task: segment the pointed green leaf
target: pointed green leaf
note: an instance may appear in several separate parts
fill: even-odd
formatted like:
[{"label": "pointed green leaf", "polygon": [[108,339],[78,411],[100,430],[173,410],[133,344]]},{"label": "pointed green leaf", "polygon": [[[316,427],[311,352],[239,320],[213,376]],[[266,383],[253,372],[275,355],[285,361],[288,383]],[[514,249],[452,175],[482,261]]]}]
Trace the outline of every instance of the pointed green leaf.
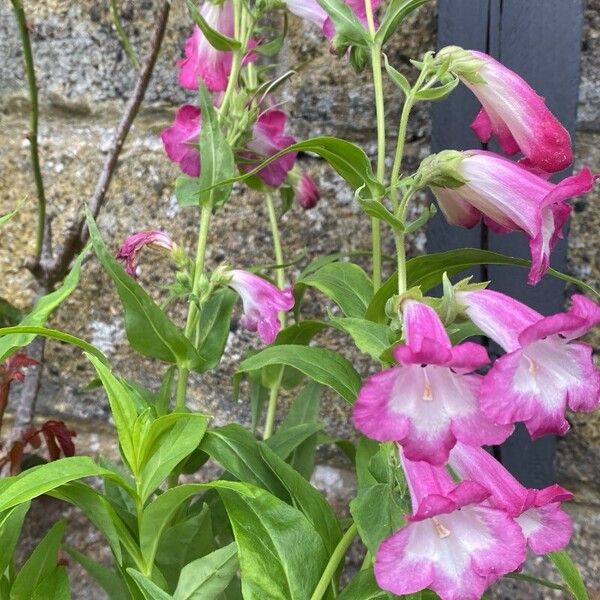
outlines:
[{"label": "pointed green leaf", "polygon": [[45,577],[35,589],[30,600],[71,600],[71,594],[66,567],[60,566],[54,569],[49,575]]},{"label": "pointed green leaf", "polygon": [[443,100],[456,88],[460,81],[457,76],[450,81],[442,85],[419,91],[414,95],[418,100],[433,101]]},{"label": "pointed green leaf", "polygon": [[2,550],[0,553],[0,574],[4,573],[9,565],[18,542],[25,517],[30,507],[30,502],[25,502],[5,512],[0,515],[0,547]]},{"label": "pointed green leaf", "polygon": [[280,429],[273,435],[266,440],[266,443],[272,451],[284,461],[298,447],[308,439],[315,436],[315,434],[323,429],[323,424],[316,422],[309,422],[300,424],[284,429]]},{"label": "pointed green leaf", "polygon": [[560,573],[569,591],[576,600],[589,600],[589,596],[577,567],[573,562],[565,550],[562,551],[549,553],[548,556]]},{"label": "pointed green leaf", "polygon": [[390,78],[394,83],[404,94],[406,97],[411,92],[412,88],[411,84],[406,77],[392,66],[389,63],[387,56],[384,53],[384,62],[385,68]]},{"label": "pointed green leaf", "polygon": [[397,29],[404,19],[412,12],[430,0],[391,0],[388,6],[375,37],[376,42],[383,45]]},{"label": "pointed green leaf", "polygon": [[368,46],[370,41],[369,33],[359,20],[350,6],[341,0],[317,0],[320,5],[330,17],[335,27],[335,35],[333,41],[334,47],[340,52],[344,52],[350,46]]},{"label": "pointed green leaf", "polygon": [[387,592],[383,591],[377,584],[372,569],[360,571],[341,592],[337,600],[391,600],[392,596]]},{"label": "pointed green leaf", "polygon": [[133,568],[128,568],[127,572],[133,579],[146,600],[173,600],[172,596],[163,590],[150,579],[140,572]]},{"label": "pointed green leaf", "polygon": [[186,4],[195,23],[199,27],[207,41],[217,50],[224,52],[238,50],[241,48],[241,43],[238,41],[225,35],[211,27],[204,18],[198,9],[196,3],[192,0],[186,0]]},{"label": "pointed green leaf", "polygon": [[390,332],[387,326],[373,322],[369,320],[358,318],[339,318],[331,317],[330,321],[333,326],[349,334],[352,338],[356,346],[360,351],[370,355],[376,360],[379,360],[381,356],[390,345],[389,336]]}]

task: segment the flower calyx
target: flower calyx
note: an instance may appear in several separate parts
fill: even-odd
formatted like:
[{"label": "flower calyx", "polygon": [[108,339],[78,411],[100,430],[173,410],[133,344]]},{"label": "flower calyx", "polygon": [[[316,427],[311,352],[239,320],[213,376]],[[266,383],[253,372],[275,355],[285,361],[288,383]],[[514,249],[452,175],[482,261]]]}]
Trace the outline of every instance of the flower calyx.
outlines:
[{"label": "flower calyx", "polygon": [[461,162],[465,157],[465,153],[454,150],[443,150],[424,159],[415,175],[415,183],[418,189],[430,186],[449,188],[451,189],[463,186],[467,181],[459,172],[458,168]]}]

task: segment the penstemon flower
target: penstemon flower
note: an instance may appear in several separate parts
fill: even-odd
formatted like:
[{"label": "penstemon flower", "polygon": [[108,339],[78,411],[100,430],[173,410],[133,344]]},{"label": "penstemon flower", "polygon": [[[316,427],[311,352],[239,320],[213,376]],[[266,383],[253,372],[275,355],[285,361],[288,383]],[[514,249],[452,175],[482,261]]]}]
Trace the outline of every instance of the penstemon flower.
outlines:
[{"label": "penstemon flower", "polygon": [[572,534],[572,523],[569,515],[561,509],[560,502],[573,499],[573,494],[556,484],[541,490],[525,488],[490,454],[483,449],[457,443],[451,452],[449,463],[452,468],[461,478],[476,481],[488,490],[491,494],[486,503],[495,508],[502,509],[515,519],[520,526],[530,548],[537,554],[544,554],[560,550],[567,545]]},{"label": "penstemon flower", "polygon": [[259,276],[243,270],[233,270],[228,273],[231,278],[228,285],[238,293],[242,300],[244,313],[241,323],[247,330],[258,333],[261,339],[267,344],[273,343],[281,327],[279,312],[292,310],[294,303],[294,299],[291,288],[281,290],[266,280]]},{"label": "penstemon flower", "polygon": [[127,273],[133,277],[137,277],[138,265],[138,256],[140,251],[146,246],[157,249],[166,250],[170,253],[174,251],[175,245],[169,236],[164,232],[157,230],[147,230],[138,232],[128,237],[122,245],[117,254],[116,258],[120,261],[124,263]]},{"label": "penstemon flower", "polygon": [[308,173],[299,169],[295,168],[288,173],[288,181],[294,190],[295,198],[298,203],[303,209],[308,210],[315,207],[320,198],[320,192],[313,179]]},{"label": "penstemon flower", "polygon": [[594,366],[591,346],[580,342],[572,342],[600,322],[600,306],[580,294],[573,296],[570,311],[546,317],[506,295],[489,290],[457,292],[457,299],[466,306],[466,314],[486,335],[498,343],[508,353],[496,361],[481,385],[479,399],[481,408],[488,417],[499,423],[508,424],[523,421],[533,439],[552,432],[563,436],[570,428],[565,416],[566,406],[575,411],[592,411],[600,405],[600,373]]},{"label": "penstemon flower", "polygon": [[201,126],[201,110],[193,105],[183,105],[178,109],[173,125],[163,130],[161,134],[161,138],[166,154],[171,161],[179,163],[182,172],[192,177],[198,177],[201,165],[198,144]]},{"label": "penstemon flower", "polygon": [[[244,161],[241,165],[242,170],[250,171],[267,158],[290,145],[294,144],[296,140],[292,137],[285,134],[287,116],[285,112],[278,109],[269,109],[260,114],[252,129],[252,138],[246,145],[245,149],[240,155]],[[277,187],[284,183],[296,160],[297,152],[290,152],[277,159],[259,171],[257,174],[268,186]]]},{"label": "penstemon flower", "polygon": [[565,178],[559,184],[554,184],[509,160],[488,151],[471,150],[461,153],[462,158],[452,160],[452,167],[465,183],[457,187],[444,187],[434,184],[430,186],[438,201],[441,209],[450,223],[470,227],[474,226],[482,216],[489,227],[500,234],[520,230],[528,236],[532,259],[532,265],[529,276],[529,284],[537,284],[549,266],[549,254],[562,236],[562,228],[570,214],[571,208],[566,200],[586,193],[591,190],[597,177],[586,166],[576,175]]},{"label": "penstemon flower", "polygon": [[475,343],[467,342],[453,347],[439,317],[431,307],[414,300],[406,300],[403,305],[403,320],[406,345],[397,347],[393,353],[400,366],[385,370],[370,377],[360,390],[353,412],[354,425],[367,436],[380,441],[395,441],[402,445],[406,457],[411,460],[421,460],[440,465],[447,461],[449,452],[458,440],[474,445],[497,444],[505,440],[512,431],[512,426],[498,426],[482,413],[477,403],[482,377],[471,372],[490,361],[485,348]]},{"label": "penstemon flower", "polygon": [[523,165],[547,173],[558,172],[571,164],[573,158],[570,135],[547,107],[544,100],[518,75],[488,55],[481,52],[454,47],[448,47],[438,52],[438,57],[450,58],[450,70],[454,71],[465,85],[477,96],[482,105],[482,109],[472,123],[471,127],[482,142],[488,142],[494,134],[505,154],[512,155],[522,152],[525,157],[522,161]]},{"label": "penstemon flower", "polygon": [[[198,78],[202,79],[208,90],[215,92],[225,91],[232,65],[232,51],[225,52],[215,49],[208,41],[198,26],[194,26],[192,36],[185,42],[185,58],[178,61],[179,71],[179,82],[185,89],[198,90]],[[218,5],[206,0],[202,4],[200,12],[206,21],[212,28],[229,37],[234,36],[234,12],[232,0],[226,0]],[[245,62],[255,60],[256,56],[251,54],[245,58]],[[249,46],[254,46],[255,42],[251,41]]]},{"label": "penstemon flower", "polygon": [[402,462],[411,497],[413,513],[408,519],[409,523],[382,543],[375,558],[374,570],[378,586],[399,595],[410,594],[428,588],[436,592],[442,600],[479,600],[487,587],[503,575],[519,568],[526,557],[526,542],[520,527],[506,512],[485,504],[491,493],[482,485],[473,481],[465,481],[455,484],[444,467],[436,467],[424,462],[414,462],[402,457]]}]

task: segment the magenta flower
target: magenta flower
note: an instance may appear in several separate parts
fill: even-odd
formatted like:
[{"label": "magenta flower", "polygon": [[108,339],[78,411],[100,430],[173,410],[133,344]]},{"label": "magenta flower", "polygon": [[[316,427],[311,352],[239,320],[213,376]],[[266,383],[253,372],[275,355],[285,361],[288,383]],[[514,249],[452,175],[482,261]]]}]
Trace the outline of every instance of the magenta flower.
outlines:
[{"label": "magenta flower", "polygon": [[[246,162],[240,166],[246,172],[250,171],[267,158],[281,150],[295,143],[295,138],[284,134],[287,117],[286,112],[276,109],[268,109],[259,116],[253,127],[252,138],[246,145],[246,149],[239,155]],[[277,159],[259,171],[256,175],[271,187],[279,187],[286,179],[288,174],[293,167],[297,156],[297,152],[290,152]]]},{"label": "magenta flower", "polygon": [[570,135],[547,107],[544,100],[518,75],[488,55],[481,52],[470,50],[461,50],[464,54],[460,60],[474,59],[481,62],[475,72],[479,77],[474,79],[457,72],[463,83],[475,94],[482,105],[482,109],[470,126],[482,142],[488,142],[495,135],[503,151],[510,156],[520,151],[524,154],[523,165],[549,173],[556,172],[566,168],[573,160]]},{"label": "magenta flower", "polygon": [[138,256],[140,251],[146,246],[157,249],[167,250],[170,254],[174,248],[174,243],[166,233],[156,230],[147,230],[138,232],[128,237],[119,250],[116,257],[118,260],[124,263],[127,273],[133,277],[137,277],[138,265]]},{"label": "magenta flower", "polygon": [[560,502],[573,499],[573,494],[556,484],[541,490],[524,488],[491,454],[482,449],[457,443],[450,454],[450,466],[461,478],[475,481],[487,489],[491,494],[485,503],[495,508],[503,510],[517,521],[533,553],[543,554],[560,550],[567,545],[572,534],[572,523],[569,515],[561,509]]},{"label": "magenta flower", "polygon": [[487,587],[502,576],[519,568],[526,557],[526,542],[519,526],[505,511],[481,504],[491,495],[482,485],[470,480],[455,484],[444,467],[436,467],[424,462],[414,462],[403,457],[402,462],[411,497],[413,512],[408,524],[382,543],[375,558],[374,571],[378,586],[399,595],[411,594],[430,587],[443,600],[479,600]]},{"label": "magenta flower", "polygon": [[441,208],[450,223],[470,227],[474,226],[482,215],[490,228],[499,233],[521,231],[528,236],[532,259],[532,265],[529,275],[529,284],[536,284],[548,268],[550,252],[562,236],[562,228],[569,216],[572,207],[566,202],[569,198],[581,195],[590,191],[597,177],[585,166],[578,174],[566,178],[556,185],[508,160],[490,152],[472,150],[463,153],[464,158],[455,163],[458,174],[467,182],[463,185],[453,189],[431,186]]},{"label": "magenta flower", "polygon": [[228,274],[232,277],[228,284],[242,298],[244,314],[241,322],[246,329],[252,332],[257,332],[262,340],[267,344],[273,343],[281,327],[279,312],[292,310],[294,303],[294,299],[291,288],[281,290],[269,282],[255,274],[241,270],[233,270]]},{"label": "magenta flower", "polygon": [[589,412],[600,406],[600,373],[594,366],[591,347],[585,343],[572,342],[600,322],[600,306],[580,294],[573,296],[570,311],[546,317],[508,296],[489,290],[457,293],[458,300],[465,305],[468,317],[490,338],[497,342],[507,353],[496,361],[482,383],[479,393],[479,404],[484,413],[492,420],[506,425],[523,421],[533,439],[551,433],[564,435],[570,426],[564,416],[568,405],[571,410]]},{"label": "magenta flower", "polygon": [[364,384],[359,393],[353,412],[354,425],[364,434],[379,441],[395,441],[401,444],[408,459],[425,461],[437,465],[444,464],[457,439],[471,445],[497,444],[505,440],[512,431],[512,426],[498,426],[485,416],[478,406],[477,400],[482,377],[471,372],[489,362],[486,350],[478,344],[467,342],[453,347],[440,319],[431,307],[413,300],[406,300],[403,306],[404,333],[406,345],[395,348],[394,356],[400,365],[373,375]]},{"label": "magenta flower", "polygon": [[[202,79],[208,90],[215,92],[220,92],[226,89],[232,64],[232,51],[223,52],[216,49],[210,44],[198,26],[194,26],[192,35],[186,42],[184,52],[186,57],[177,62],[180,69],[179,81],[183,88],[198,90],[198,78]],[[200,12],[207,22],[212,28],[229,37],[234,37],[234,13],[232,0],[226,0],[220,4],[214,4],[207,0],[202,5]],[[255,57],[249,57],[245,60],[249,60]]]},{"label": "magenta flower", "polygon": [[292,186],[294,190],[295,198],[298,203],[303,209],[308,210],[315,207],[320,198],[320,192],[313,179],[307,172],[297,169],[293,169],[288,175],[288,181]]},{"label": "magenta flower", "polygon": [[166,154],[171,161],[179,163],[181,170],[186,174],[192,177],[199,177],[201,164],[198,145],[201,126],[201,110],[193,105],[183,105],[178,109],[173,125],[163,130],[161,134],[161,138]]}]

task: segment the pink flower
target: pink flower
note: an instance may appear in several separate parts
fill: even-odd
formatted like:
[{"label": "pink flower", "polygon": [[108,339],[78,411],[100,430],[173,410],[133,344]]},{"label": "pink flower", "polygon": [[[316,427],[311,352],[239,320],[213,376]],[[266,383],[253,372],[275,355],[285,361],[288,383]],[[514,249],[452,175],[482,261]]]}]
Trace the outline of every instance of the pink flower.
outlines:
[{"label": "pink flower", "polygon": [[566,200],[590,191],[597,177],[585,166],[578,174],[566,178],[557,184],[553,184],[510,161],[490,152],[473,150],[463,153],[464,158],[456,163],[456,171],[467,183],[457,188],[431,187],[449,223],[470,227],[474,226],[482,216],[490,228],[499,233],[521,231],[528,236],[532,259],[532,265],[529,275],[529,284],[536,284],[548,268],[550,252],[562,236],[562,228],[569,216],[571,208]]},{"label": "pink flower", "polygon": [[320,193],[312,177],[307,172],[294,169],[288,174],[288,180],[294,190],[296,200],[303,209],[308,210],[316,206],[320,198]]},{"label": "pink flower", "polygon": [[544,100],[518,75],[488,55],[481,52],[470,50],[460,50],[464,55],[460,60],[474,59],[481,62],[476,70],[477,78],[471,78],[457,73],[465,85],[477,96],[483,107],[471,125],[473,130],[482,142],[488,142],[495,135],[503,151],[510,156],[522,151],[524,166],[532,167],[548,173],[556,172],[566,168],[573,160],[570,135],[547,107]]},{"label": "pink flower", "polygon": [[[267,158],[281,150],[295,143],[295,138],[284,134],[287,117],[286,113],[277,109],[268,109],[259,116],[253,127],[252,138],[246,145],[246,150],[239,155],[246,163],[240,166],[245,172],[250,171]],[[296,160],[297,152],[290,152],[275,160],[256,174],[268,185],[272,187],[277,187],[285,181]]]},{"label": "pink flower", "polygon": [[600,373],[594,366],[591,347],[586,344],[573,341],[600,322],[600,306],[580,294],[573,296],[571,309],[567,312],[545,317],[510,297],[490,290],[458,292],[457,299],[466,306],[466,314],[486,335],[498,343],[508,353],[496,361],[484,380],[479,393],[479,402],[482,410],[493,421],[508,425],[522,420],[533,438],[552,433],[563,435],[570,429],[565,417],[567,405],[571,410],[589,412],[600,406]]},{"label": "pink flower", "polygon": [[[326,12],[316,0],[286,0],[287,8],[294,14],[317,25],[322,28],[324,34],[328,39],[332,39],[336,33],[335,26]],[[366,29],[367,27],[366,8],[363,0],[345,0],[345,3],[349,6]],[[378,8],[379,0],[374,0],[372,4],[375,11]]]},{"label": "pink flower", "polygon": [[395,441],[402,445],[406,457],[411,460],[422,460],[437,465],[444,464],[457,440],[474,445],[502,443],[512,431],[512,426],[497,426],[482,413],[477,403],[482,377],[470,372],[489,362],[486,350],[478,344],[467,342],[453,347],[440,319],[431,307],[413,300],[406,300],[403,306],[404,333],[406,345],[395,348],[394,355],[400,366],[385,370],[370,377],[360,390],[353,412],[354,425],[364,434],[379,441]]},{"label": "pink flower", "polygon": [[482,449],[457,443],[451,452],[449,464],[461,478],[475,481],[487,489],[491,494],[485,503],[495,508],[502,509],[515,519],[520,526],[530,548],[537,554],[544,554],[560,550],[567,545],[572,534],[572,524],[569,515],[561,509],[560,502],[570,500],[574,497],[569,491],[556,484],[541,490],[524,488],[491,454]]},{"label": "pink flower", "polygon": [[436,467],[424,462],[414,462],[403,457],[402,461],[411,497],[413,512],[407,525],[382,543],[375,558],[374,571],[378,586],[399,595],[411,594],[430,587],[443,600],[479,600],[488,586],[502,576],[519,568],[526,557],[526,543],[520,528],[506,512],[481,503],[491,495],[482,485],[472,481],[464,481],[455,485],[444,467]]},{"label": "pink flower", "polygon": [[156,230],[147,230],[138,232],[128,237],[118,251],[116,258],[125,264],[127,273],[133,277],[137,277],[138,263],[138,253],[146,246],[158,249],[163,249],[172,252],[174,248],[174,244],[170,237],[164,232]]},{"label": "pink flower", "polygon": [[[185,42],[185,58],[177,62],[180,68],[179,81],[183,88],[198,90],[198,78],[202,79],[208,90],[215,92],[224,91],[227,85],[232,63],[232,52],[223,52],[216,49],[210,44],[198,26],[194,26],[192,36]],[[206,21],[212,28],[229,37],[234,37],[234,16],[232,0],[226,0],[220,4],[214,4],[207,0],[202,5],[200,12]]]},{"label": "pink flower", "polygon": [[294,299],[291,288],[281,290],[264,279],[252,273],[241,270],[233,270],[229,272],[231,279],[228,285],[238,293],[242,300],[244,313],[242,324],[247,330],[258,333],[262,340],[267,344],[273,343],[281,327],[279,312],[292,310],[294,303]]},{"label": "pink flower", "polygon": [[193,105],[183,105],[178,109],[173,125],[163,130],[161,134],[161,138],[166,154],[171,161],[179,163],[181,170],[186,174],[192,177],[198,177],[200,173],[200,156],[198,147],[201,125],[201,110]]}]

